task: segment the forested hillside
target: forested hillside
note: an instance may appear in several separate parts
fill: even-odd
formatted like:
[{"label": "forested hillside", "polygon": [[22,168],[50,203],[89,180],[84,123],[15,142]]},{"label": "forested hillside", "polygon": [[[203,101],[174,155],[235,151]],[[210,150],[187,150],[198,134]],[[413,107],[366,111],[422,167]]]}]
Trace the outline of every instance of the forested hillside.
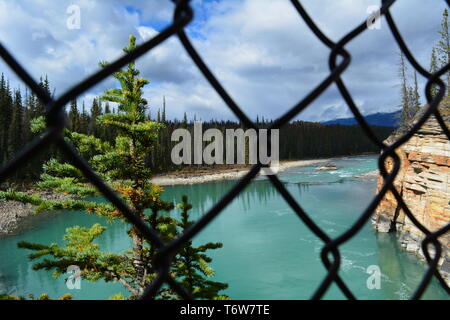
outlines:
[{"label": "forested hillside", "polygon": [[[327,125],[316,123],[300,121],[294,121],[280,130],[280,160],[299,159],[348,155],[380,151],[365,136],[361,129],[357,126]],[[32,139],[34,135],[31,130],[32,120],[44,114],[45,106],[32,94],[26,90],[12,89],[7,79],[2,75],[0,79],[0,163],[4,163],[28,141]],[[159,109],[154,106],[150,106],[151,114],[147,115],[148,119],[156,120],[165,124],[159,135],[157,144],[147,159],[148,166],[156,173],[175,170],[181,167],[173,164],[171,160],[171,151],[176,142],[171,142],[171,133],[178,128],[185,128],[193,132],[193,121],[197,115],[184,114],[184,120],[167,120],[166,115],[166,105]],[[111,142],[115,139],[117,133],[114,129],[106,128],[97,124],[97,118],[101,115],[117,111],[107,103],[102,103],[99,99],[95,99],[89,107],[83,103],[80,107],[75,100],[66,108],[68,119],[69,129],[77,132],[96,136]],[[41,172],[43,163],[50,158],[60,156],[55,148],[49,148],[30,161],[25,168],[16,173],[14,178],[18,180],[34,180],[38,178]],[[228,129],[242,127],[238,122],[212,120],[203,123],[203,130],[210,128],[216,128],[224,132]],[[383,127],[373,127],[377,134],[383,139],[391,133],[392,129]],[[41,79],[40,84],[48,93],[52,92],[48,79]],[[270,127],[271,121],[257,119],[258,125],[264,128]]]}]

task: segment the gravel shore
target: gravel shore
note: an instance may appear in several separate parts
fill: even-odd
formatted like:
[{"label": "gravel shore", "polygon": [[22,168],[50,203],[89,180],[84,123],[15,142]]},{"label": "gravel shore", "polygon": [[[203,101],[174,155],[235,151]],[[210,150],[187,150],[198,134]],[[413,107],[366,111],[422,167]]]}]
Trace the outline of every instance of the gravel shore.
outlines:
[{"label": "gravel shore", "polygon": [[[237,179],[242,177],[249,172],[249,169],[221,169],[220,172],[215,173],[195,172],[175,174],[167,174],[155,177],[152,179],[152,183],[163,186],[170,185],[181,185],[202,183],[222,180]],[[317,164],[328,161],[328,159],[319,159],[315,160],[306,160],[292,161],[280,162],[278,172],[281,172],[289,168],[296,167],[308,166]]]},{"label": "gravel shore", "polygon": [[[27,204],[23,204],[19,202],[13,201],[0,201],[0,238],[5,236],[12,235],[16,234],[23,230],[30,228],[33,220],[37,218],[33,213],[34,209],[33,205]],[[57,194],[49,192],[41,192],[42,197],[47,200],[56,200],[65,199],[71,196],[61,194]],[[30,190],[30,194],[32,193]]]}]

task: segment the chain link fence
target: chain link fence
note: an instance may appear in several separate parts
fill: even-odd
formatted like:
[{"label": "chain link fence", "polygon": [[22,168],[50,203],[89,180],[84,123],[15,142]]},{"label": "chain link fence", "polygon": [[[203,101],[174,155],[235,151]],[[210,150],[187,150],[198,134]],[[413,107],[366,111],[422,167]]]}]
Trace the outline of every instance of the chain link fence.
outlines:
[{"label": "chain link fence", "polygon": [[[336,43],[323,33],[308,14],[298,0],[291,0],[296,11],[310,29],[330,50],[328,62],[330,73],[319,85],[281,117],[274,121],[270,129],[279,129],[306,108],[330,86],[336,84],[340,93],[365,133],[382,151],[378,161],[380,172],[384,180],[384,184],[365,210],[348,230],[335,238],[331,238],[319,227],[294,199],[276,175],[267,176],[273,185],[297,215],[324,244],[321,253],[321,259],[328,272],[310,298],[321,299],[334,281],[348,299],[357,299],[338,274],[341,263],[340,246],[354,236],[369,221],[372,214],[387,192],[391,192],[406,215],[425,236],[421,247],[428,264],[428,268],[411,299],[420,299],[434,275],[448,294],[449,288],[440,274],[437,268],[443,250],[438,238],[450,230],[450,223],[433,233],[422,225],[408,208],[393,183],[401,165],[400,159],[395,150],[409,140],[433,114],[449,140],[450,132],[437,108],[446,93],[446,88],[440,77],[450,70],[450,63],[434,74],[430,73],[418,63],[404,41],[389,10],[396,0],[383,0],[379,15],[384,16],[397,44],[415,70],[427,79],[426,96],[428,106],[420,118],[409,131],[391,145],[386,144],[378,139],[358,109],[341,76],[350,64],[351,56],[345,46],[368,29],[368,24],[365,20]],[[45,93],[29,74],[0,43],[0,55],[7,64],[46,106],[46,115],[48,127],[42,135],[30,142],[5,165],[0,170],[0,183],[22,167],[31,157],[35,156],[44,148],[53,145],[57,146],[102,194],[123,213],[122,214],[160,251],[154,262],[159,275],[144,291],[141,298],[146,299],[154,297],[161,286],[167,284],[184,299],[192,299],[191,293],[187,291],[168,274],[174,252],[204,229],[256,176],[265,165],[258,163],[212,208],[207,212],[183,234],[169,243],[164,243],[156,231],[152,229],[131,210],[119,197],[93,170],[74,148],[63,139],[62,133],[66,123],[64,108],[70,101],[108,77],[121,68],[145,54],[173,36],[178,37],[188,54],[210,84],[247,129],[259,129],[231,97],[212,73],[193,46],[185,30],[193,18],[194,13],[189,0],[174,0],[175,7],[172,23],[161,32],[135,49],[76,85],[55,100]],[[393,168],[389,173],[384,165],[387,158],[394,160]],[[439,93],[433,98],[430,93],[433,86],[439,87]],[[434,254],[430,253],[430,245],[434,250]],[[450,0],[445,1],[450,7]]]}]

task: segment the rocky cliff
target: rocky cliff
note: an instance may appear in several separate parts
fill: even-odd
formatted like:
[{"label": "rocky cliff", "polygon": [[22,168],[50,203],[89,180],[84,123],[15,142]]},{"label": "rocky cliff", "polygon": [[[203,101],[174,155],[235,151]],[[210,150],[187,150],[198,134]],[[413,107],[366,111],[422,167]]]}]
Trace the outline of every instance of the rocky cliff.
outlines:
[{"label": "rocky cliff", "polygon": [[[450,222],[450,143],[434,117],[431,117],[413,137],[397,151],[402,161],[401,169],[395,181],[394,185],[403,198],[405,202],[418,220],[428,229],[433,231],[443,227]],[[378,207],[372,218],[375,228],[380,232],[386,232],[397,231],[399,236],[399,242],[407,251],[415,253],[424,258],[420,245],[424,235],[413,224],[399,207],[391,192],[389,191]],[[443,249],[442,258],[439,263],[441,273],[449,283],[450,265],[450,232],[448,232],[439,238]],[[377,189],[382,188],[383,180],[379,175]],[[393,166],[392,161],[388,159],[386,164],[389,171]],[[450,118],[446,115],[445,120],[450,125]],[[390,137],[387,142],[391,141],[396,137]]]}]

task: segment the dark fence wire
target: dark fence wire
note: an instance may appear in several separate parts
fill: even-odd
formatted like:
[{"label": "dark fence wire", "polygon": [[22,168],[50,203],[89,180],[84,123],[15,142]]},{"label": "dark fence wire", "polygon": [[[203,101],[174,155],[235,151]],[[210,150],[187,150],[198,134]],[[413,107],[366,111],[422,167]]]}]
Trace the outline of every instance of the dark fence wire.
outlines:
[{"label": "dark fence wire", "polygon": [[[437,268],[442,251],[438,238],[449,231],[450,223],[433,233],[421,224],[407,206],[393,184],[394,180],[400,169],[400,159],[395,150],[406,142],[417,132],[430,116],[434,115],[449,140],[450,132],[438,110],[438,106],[444,97],[446,89],[440,77],[450,70],[450,63],[434,74],[430,73],[420,65],[410,51],[397,28],[389,10],[396,0],[382,0],[380,15],[384,15],[395,40],[410,63],[427,81],[425,92],[428,106],[422,116],[409,131],[391,145],[387,145],[378,139],[360,112],[346,86],[341,78],[342,74],[350,64],[351,56],[344,46],[368,29],[366,20],[335,43],[320,30],[298,0],[291,0],[294,7],[313,33],[331,50],[328,61],[330,73],[319,85],[282,116],[273,123],[270,129],[279,129],[306,108],[331,85],[335,83],[358,123],[369,138],[382,150],[378,165],[385,182],[381,189],[355,223],[345,232],[336,238],[330,238],[309,216],[287,190],[275,174],[268,176],[273,185],[297,215],[325,244],[321,252],[321,259],[328,272],[313,294],[311,299],[321,299],[334,281],[348,299],[357,299],[338,274],[341,260],[339,246],[353,237],[367,223],[375,209],[388,191],[392,193],[403,211],[418,229],[426,235],[422,243],[422,249],[428,264],[428,268],[411,299],[420,299],[434,275],[449,294],[450,290]],[[177,36],[193,61],[210,84],[246,128],[258,129],[258,125],[251,121],[211,72],[191,43],[184,29],[193,19],[194,13],[187,0],[172,0],[175,4],[173,22],[160,33],[137,48],[92,75],[63,94],[56,100],[49,96],[32,78],[0,42],[0,55],[6,63],[46,106],[46,114],[48,129],[41,135],[30,142],[0,169],[0,182],[5,180],[34,156],[50,145],[55,144],[101,193],[122,212],[122,213],[159,251],[154,263],[158,272],[156,279],[146,287],[141,299],[153,298],[162,285],[167,284],[184,299],[193,299],[192,295],[168,274],[174,254],[180,247],[200,232],[253,180],[264,165],[258,162],[220,201],[179,237],[167,244],[163,242],[158,233],[141,220],[93,170],[74,148],[63,139],[62,132],[66,125],[64,106],[70,101],[173,36]],[[387,173],[384,162],[389,157],[395,162],[392,171]],[[433,84],[439,87],[439,92],[434,99],[430,96]],[[429,251],[430,244],[434,249],[434,258]],[[450,0],[445,1],[450,7]]]}]

